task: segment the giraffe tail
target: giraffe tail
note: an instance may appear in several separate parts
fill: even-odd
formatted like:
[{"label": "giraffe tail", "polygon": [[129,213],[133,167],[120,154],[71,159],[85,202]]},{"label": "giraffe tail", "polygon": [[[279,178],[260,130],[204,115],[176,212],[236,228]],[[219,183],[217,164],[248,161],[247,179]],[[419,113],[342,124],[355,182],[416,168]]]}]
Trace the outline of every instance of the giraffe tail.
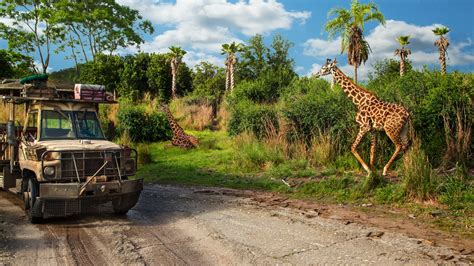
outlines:
[{"label": "giraffe tail", "polygon": [[403,151],[406,151],[410,146],[415,136],[415,133],[413,125],[411,119],[411,117],[408,117],[407,122],[406,122],[402,131],[401,134],[402,147]]}]

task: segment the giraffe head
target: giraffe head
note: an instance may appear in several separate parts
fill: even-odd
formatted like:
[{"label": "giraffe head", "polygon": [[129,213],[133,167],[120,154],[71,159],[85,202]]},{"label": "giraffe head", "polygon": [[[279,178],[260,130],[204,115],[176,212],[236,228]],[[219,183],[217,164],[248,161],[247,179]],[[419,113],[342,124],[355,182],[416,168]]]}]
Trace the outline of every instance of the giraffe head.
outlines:
[{"label": "giraffe head", "polygon": [[332,74],[336,66],[337,62],[337,61],[335,58],[333,62],[331,62],[331,59],[327,59],[326,62],[326,63],[320,70],[320,71],[312,75],[317,78],[327,75]]}]

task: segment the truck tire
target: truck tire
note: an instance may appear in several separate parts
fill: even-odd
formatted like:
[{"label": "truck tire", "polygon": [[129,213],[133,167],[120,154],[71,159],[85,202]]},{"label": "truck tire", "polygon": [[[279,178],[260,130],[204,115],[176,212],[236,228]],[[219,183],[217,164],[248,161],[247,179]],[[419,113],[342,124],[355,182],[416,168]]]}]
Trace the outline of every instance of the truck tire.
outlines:
[{"label": "truck tire", "polygon": [[119,198],[112,200],[113,210],[116,215],[124,215],[133,207],[134,207],[137,202],[139,198],[140,193],[132,193],[123,195]]},{"label": "truck tire", "polygon": [[34,224],[43,222],[42,221],[42,216],[38,215],[38,210],[37,212],[39,206],[34,206],[39,204],[36,199],[39,195],[39,187],[37,182],[34,177],[30,177],[32,178],[28,178],[27,187],[25,192],[23,193],[24,197],[24,205],[29,221]]}]

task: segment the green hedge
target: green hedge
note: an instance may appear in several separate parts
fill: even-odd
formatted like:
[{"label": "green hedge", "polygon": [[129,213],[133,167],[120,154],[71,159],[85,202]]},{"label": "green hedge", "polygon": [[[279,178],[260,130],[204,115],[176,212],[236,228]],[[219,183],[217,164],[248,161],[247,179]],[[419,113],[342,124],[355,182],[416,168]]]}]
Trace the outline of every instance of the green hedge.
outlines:
[{"label": "green hedge", "polygon": [[118,131],[122,134],[127,131],[132,141],[137,142],[147,142],[162,141],[171,139],[172,134],[165,114],[158,112],[154,112],[150,114],[145,112],[143,107],[132,107],[120,108],[118,114],[119,126]]},{"label": "green hedge", "polygon": [[278,129],[278,117],[277,112],[274,106],[268,105],[264,105],[256,104],[252,102],[248,101],[242,101],[235,105],[231,109],[231,118],[229,122],[228,130],[230,135],[237,135],[242,132],[247,131],[253,133],[256,137],[260,138],[264,137],[267,131],[267,126],[271,125],[277,129]]}]

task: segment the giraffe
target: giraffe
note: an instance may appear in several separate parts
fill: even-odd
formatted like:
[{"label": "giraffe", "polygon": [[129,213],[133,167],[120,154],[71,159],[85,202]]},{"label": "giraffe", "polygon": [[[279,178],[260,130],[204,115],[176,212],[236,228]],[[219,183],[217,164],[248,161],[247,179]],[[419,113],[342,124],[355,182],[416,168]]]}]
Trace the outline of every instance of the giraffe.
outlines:
[{"label": "giraffe", "polygon": [[169,123],[172,130],[173,135],[172,140],[172,144],[179,147],[188,149],[197,147],[199,143],[197,138],[194,136],[186,134],[182,128],[176,121],[168,106],[164,104],[160,105],[162,111],[165,113]]},{"label": "giraffe", "polygon": [[[359,126],[359,131],[355,140],[351,147],[351,151],[356,158],[369,175],[371,175],[374,165],[377,140],[376,131],[384,131],[395,145],[395,151],[394,153],[383,169],[383,175],[386,176],[389,168],[401,150],[405,151],[408,147],[409,143],[408,133],[410,122],[410,116],[407,110],[401,105],[393,103],[388,103],[380,100],[372,93],[357,85],[351,80],[338,68],[336,59],[331,63],[331,59],[327,59],[326,63],[317,74],[313,75],[317,78],[331,73],[336,83],[340,85],[343,90],[350,100],[357,106],[358,110],[356,117],[356,121]],[[360,156],[356,149],[362,139],[369,131],[371,134],[370,160],[370,169]]]}]

